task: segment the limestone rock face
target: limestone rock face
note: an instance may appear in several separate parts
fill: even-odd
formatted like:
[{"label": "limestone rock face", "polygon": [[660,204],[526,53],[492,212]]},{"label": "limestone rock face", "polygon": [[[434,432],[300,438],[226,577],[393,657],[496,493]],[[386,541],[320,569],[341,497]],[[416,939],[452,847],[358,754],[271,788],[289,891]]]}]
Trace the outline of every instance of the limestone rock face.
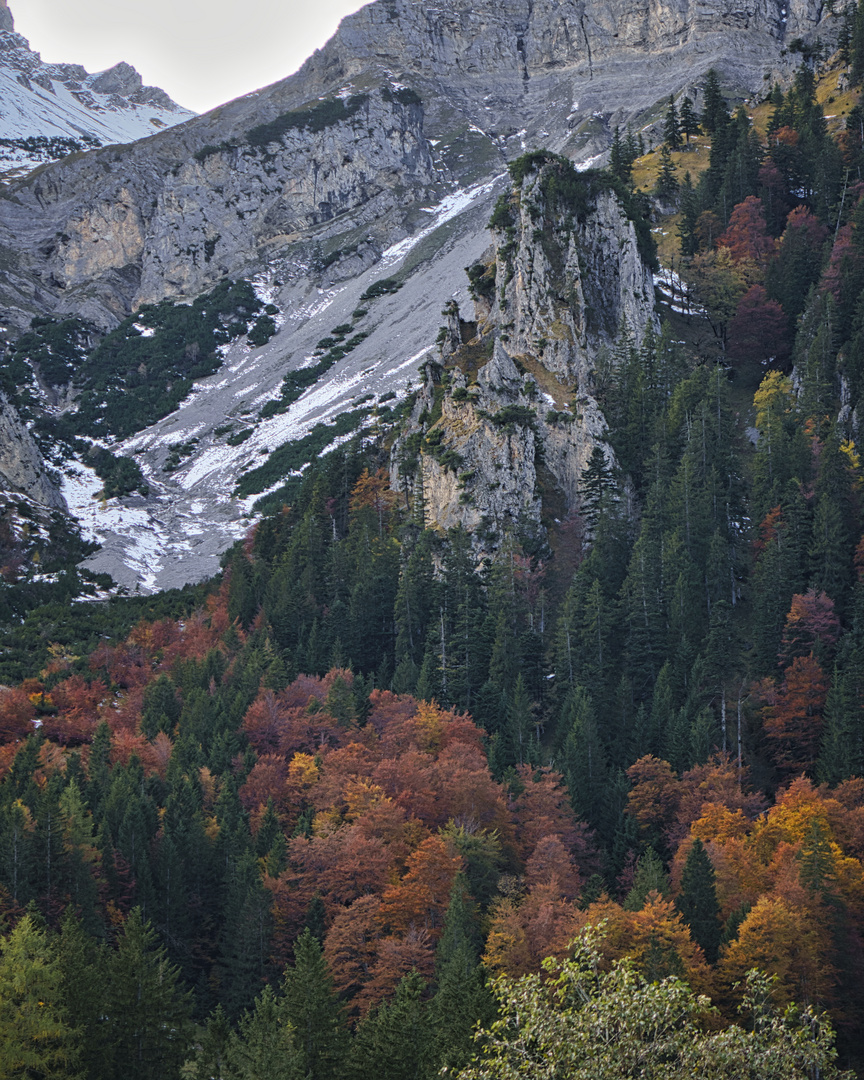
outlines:
[{"label": "limestone rock face", "polygon": [[32,437],[4,395],[0,393],[0,491],[24,495],[41,506],[57,509],[66,509],[65,501],[56,486],[47,474],[45,463]]},{"label": "limestone rock face", "polygon": [[[638,343],[653,320],[653,287],[649,269],[640,255],[634,225],[606,180],[576,173],[568,163],[552,158],[530,170],[496,208],[494,298],[490,301],[491,266],[476,284],[477,323],[461,321],[453,304],[447,308],[448,325],[441,337],[444,366],[430,363],[405,436],[394,447],[391,472],[393,486],[422,501],[427,525],[442,531],[461,525],[471,533],[477,551],[493,554],[509,531],[543,532],[544,500],[551,496],[568,511],[579,509],[581,475],[595,447],[600,446],[611,464],[615,457],[604,441],[606,422],[592,392],[595,367],[600,351],[613,345],[623,326]],[[464,338],[475,326],[480,334],[468,342]]]},{"label": "limestone rock face", "polygon": [[0,31],[14,31],[14,20],[11,12],[5,0],[0,0]]},{"label": "limestone rock face", "polygon": [[586,179],[574,187],[573,203],[555,195],[549,181],[557,174],[553,166],[528,175],[508,208],[513,224],[495,231],[499,253],[496,278],[497,317],[506,333],[508,350],[514,355],[538,353],[545,368],[572,382],[587,383],[599,348],[614,338],[625,324],[640,343],[648,322],[653,319],[653,277],[640,255],[634,226],[624,215],[618,199],[612,190]]}]

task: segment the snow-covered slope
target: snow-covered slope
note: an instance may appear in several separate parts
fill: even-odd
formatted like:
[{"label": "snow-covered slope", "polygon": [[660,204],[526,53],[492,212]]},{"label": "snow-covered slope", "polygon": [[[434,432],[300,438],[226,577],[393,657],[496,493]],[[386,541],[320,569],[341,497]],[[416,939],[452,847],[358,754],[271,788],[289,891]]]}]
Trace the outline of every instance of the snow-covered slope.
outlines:
[{"label": "snow-covered slope", "polygon": [[3,17],[0,21],[0,180],[19,176],[38,165],[75,151],[103,145],[132,142],[189,119],[196,114],[176,104],[161,89],[143,86],[141,77],[129,64],[121,63],[102,73],[90,74],[78,64],[45,64],[23,36],[14,32],[10,10],[0,5]]}]

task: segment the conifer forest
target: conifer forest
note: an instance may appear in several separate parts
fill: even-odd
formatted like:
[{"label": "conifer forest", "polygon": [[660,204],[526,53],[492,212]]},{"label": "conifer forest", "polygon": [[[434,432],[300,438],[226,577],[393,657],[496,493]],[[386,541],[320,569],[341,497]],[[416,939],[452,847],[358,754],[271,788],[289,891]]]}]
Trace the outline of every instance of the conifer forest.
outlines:
[{"label": "conifer forest", "polygon": [[[403,484],[430,438],[461,355],[443,353],[425,366],[425,433],[403,436],[416,397],[376,409],[373,423],[291,476],[210,582],[149,596],[72,603],[70,585],[18,581],[19,539],[0,522],[0,1078],[96,1080],[489,1080],[644,1077],[819,1078],[864,1075],[864,467],[856,440],[864,396],[864,108],[854,103],[830,126],[818,94],[828,59],[804,54],[793,82],[743,106],[709,72],[699,112],[689,98],[668,103],[661,146],[617,129],[603,180],[620,193],[651,257],[674,269],[672,291],[638,347],[625,324],[595,370],[594,392],[606,418],[612,457],[595,450],[581,476],[581,512],[562,517],[551,494],[542,532],[518,525],[480,562],[468,531],[427,529],[422,484]],[[859,90],[864,71],[864,6],[848,20],[841,59]],[[58,519],[44,567],[73,571],[86,550]],[[520,176],[553,156],[536,153],[511,165],[516,195]],[[595,183],[597,173],[572,173],[572,185]]]}]

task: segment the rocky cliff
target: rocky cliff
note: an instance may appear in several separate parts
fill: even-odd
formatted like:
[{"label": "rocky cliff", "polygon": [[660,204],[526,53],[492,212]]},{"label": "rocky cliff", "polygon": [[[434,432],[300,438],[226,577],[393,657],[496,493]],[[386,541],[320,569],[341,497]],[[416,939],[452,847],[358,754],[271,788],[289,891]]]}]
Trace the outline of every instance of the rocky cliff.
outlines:
[{"label": "rocky cliff", "polygon": [[31,435],[4,395],[0,392],[0,493],[23,495],[40,506],[55,509],[66,509],[66,504],[57,485],[49,475],[43,458]]},{"label": "rocky cliff", "polygon": [[[743,8],[726,0],[633,6],[614,2],[453,2],[433,8],[404,0],[378,0],[345,19],[333,39],[290,78],[140,144],[60,164],[13,187],[0,205],[0,245],[14,269],[0,278],[0,300],[11,310],[69,310],[79,297],[68,289],[90,283],[107,322],[144,300],[201,289],[220,272],[271,265],[325,220],[341,220],[323,235],[347,234],[375,220],[382,248],[414,227],[402,210],[427,198],[432,147],[440,178],[466,185],[501,171],[504,161],[540,144],[581,159],[605,150],[613,123],[655,121],[657,105],[668,94],[695,87],[708,66],[717,65],[728,82],[746,91],[761,87],[764,75],[790,61],[780,56],[786,37],[831,32],[820,5],[809,0],[773,0]],[[126,72],[114,69],[80,92],[123,90]],[[338,123],[338,105],[363,97],[365,104],[348,123]],[[201,245],[217,245],[201,268]],[[80,253],[96,240],[102,245],[82,260]],[[273,206],[280,201],[298,205],[298,213]],[[423,112],[414,112],[401,101],[422,102]],[[268,126],[276,137],[256,144]],[[194,266],[177,268],[181,255]]]},{"label": "rocky cliff", "polygon": [[640,252],[636,228],[620,198],[601,174],[577,172],[566,159],[537,154],[519,160],[513,169],[517,181],[511,192],[502,196],[493,216],[494,258],[469,268],[475,296],[475,320],[463,320],[455,303],[446,310],[448,324],[440,336],[442,365],[431,361],[406,432],[394,447],[391,482],[410,502],[422,501],[426,525],[443,531],[460,525],[469,531],[478,550],[493,553],[510,530],[542,534],[544,498],[569,511],[579,508],[580,477],[594,448],[600,446],[610,463],[615,459],[603,440],[606,424],[593,394],[597,359],[625,331],[638,343],[655,317],[650,251]]}]

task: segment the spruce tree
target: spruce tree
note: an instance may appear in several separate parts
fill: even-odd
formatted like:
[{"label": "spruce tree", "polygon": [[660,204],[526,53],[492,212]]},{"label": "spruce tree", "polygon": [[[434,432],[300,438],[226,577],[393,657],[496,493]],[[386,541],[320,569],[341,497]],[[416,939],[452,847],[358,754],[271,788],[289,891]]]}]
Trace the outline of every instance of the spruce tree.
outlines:
[{"label": "spruce tree", "polygon": [[716,70],[712,68],[706,74],[703,86],[703,104],[701,125],[708,134],[712,135],[725,126],[729,116],[728,110],[722,95],[719,78]]},{"label": "spruce tree", "polygon": [[670,95],[667,109],[664,120],[664,127],[663,131],[664,143],[670,150],[676,150],[680,148],[682,140],[680,123],[674,100],[674,96]]},{"label": "spruce tree", "polygon": [[190,995],[180,981],[178,969],[169,962],[164,947],[158,944],[156,933],[143,919],[139,908],[135,908],[127,918],[116,950],[108,959],[106,980],[107,1038],[112,1068],[106,1075],[116,1080],[161,1080],[173,1074],[186,1057],[189,1037]]},{"label": "spruce tree", "polygon": [[[244,1014],[235,1035],[230,1039],[224,1053],[230,1080],[303,1080],[313,1074],[305,1069],[303,1052],[297,1046],[297,1033],[288,1020],[285,1003],[278,998],[271,987],[267,985],[256,1000],[253,1009]],[[206,1080],[215,1080],[213,1073],[207,1073]]]},{"label": "spruce tree", "polygon": [[442,936],[436,951],[436,973],[437,991],[429,1006],[430,1055],[435,1076],[443,1066],[453,1071],[467,1063],[474,1049],[473,1032],[476,1025],[490,1020],[494,1012],[492,999],[486,987],[483,969],[479,963],[479,950],[482,942],[473,905],[465,893],[465,880],[460,873],[454,881]]},{"label": "spruce tree", "polygon": [[680,129],[688,145],[691,137],[701,133],[700,119],[689,96],[685,96],[682,101],[679,116]]},{"label": "spruce tree", "polygon": [[669,145],[664,143],[660,152],[660,167],[654,189],[655,195],[660,199],[668,201],[675,197],[679,189],[679,185],[676,175],[677,169],[672,159]]},{"label": "spruce tree", "polygon": [[294,1031],[294,1044],[302,1056],[303,1074],[309,1080],[341,1080],[346,1047],[346,1040],[341,1007],[333,992],[331,981],[320,945],[310,930],[306,927],[294,945],[295,959],[294,967],[286,969],[283,984],[284,1014]]},{"label": "spruce tree", "polygon": [[650,892],[654,891],[664,897],[668,896],[670,888],[669,878],[664,869],[662,861],[653,847],[648,847],[637,863],[633,886],[626,897],[623,906],[626,911],[640,911],[644,906]]},{"label": "spruce tree", "polygon": [[358,1026],[351,1050],[348,1073],[351,1080],[421,1080],[434,1075],[429,1058],[430,1038],[428,1007],[423,1000],[426,984],[422,977],[415,971],[402,978],[392,1001],[382,1003],[371,1010]]},{"label": "spruce tree", "polygon": [[717,960],[722,930],[719,915],[719,905],[716,893],[714,869],[709,856],[701,840],[696,838],[691,846],[682,875],[681,890],[676,900],[676,905],[685,923],[690,927],[691,937],[702,949],[708,962],[713,965]]},{"label": "spruce tree", "polygon": [[620,128],[616,125],[614,129],[609,159],[609,172],[623,183],[630,184],[632,169],[632,159],[629,155],[627,145],[621,136]]}]

